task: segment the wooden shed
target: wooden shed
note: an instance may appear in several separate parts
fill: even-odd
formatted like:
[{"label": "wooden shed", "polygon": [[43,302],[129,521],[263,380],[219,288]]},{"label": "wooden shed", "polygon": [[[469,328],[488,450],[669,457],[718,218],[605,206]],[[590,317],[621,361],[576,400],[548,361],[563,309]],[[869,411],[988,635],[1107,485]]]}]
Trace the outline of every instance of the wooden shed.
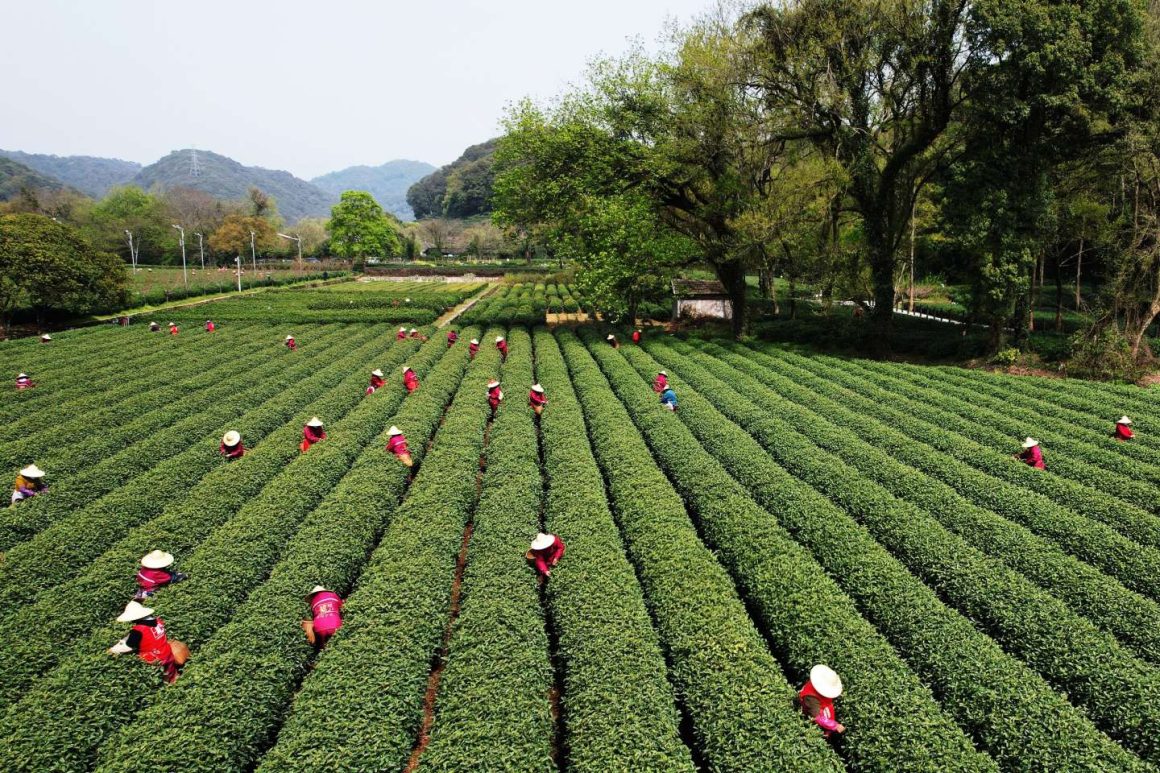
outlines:
[{"label": "wooden shed", "polygon": [[702,280],[672,279],[673,305],[673,321],[684,319],[702,319],[707,318],[728,320],[732,318],[733,313],[731,301],[721,282],[714,280]]}]

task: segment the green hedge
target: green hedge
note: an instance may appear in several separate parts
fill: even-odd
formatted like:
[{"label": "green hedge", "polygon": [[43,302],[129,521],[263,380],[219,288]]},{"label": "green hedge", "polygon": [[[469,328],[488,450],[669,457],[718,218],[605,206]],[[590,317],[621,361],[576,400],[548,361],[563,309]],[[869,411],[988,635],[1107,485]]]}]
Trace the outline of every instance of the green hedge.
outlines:
[{"label": "green hedge", "polygon": [[669,673],[696,746],[697,757],[708,768],[720,771],[769,771],[795,769],[837,770],[844,766],[819,733],[791,704],[794,693],[750,618],[728,574],[701,540],[679,495],[653,461],[648,448],[598,368],[581,343],[565,330],[556,332],[584,412],[595,455],[606,479],[613,509],[670,662]]},{"label": "green hedge", "polygon": [[[488,413],[485,383],[499,371],[499,354],[493,347],[484,347],[473,362],[418,473],[405,501],[396,511],[344,611],[345,623],[304,682],[276,741],[257,769],[263,771],[311,768],[359,770],[378,769],[402,770],[410,754],[420,725],[432,654],[439,648],[450,611],[450,588],[462,535],[476,501],[476,477]],[[494,336],[501,331],[490,329],[485,335]],[[513,410],[512,402],[500,410]]]}]

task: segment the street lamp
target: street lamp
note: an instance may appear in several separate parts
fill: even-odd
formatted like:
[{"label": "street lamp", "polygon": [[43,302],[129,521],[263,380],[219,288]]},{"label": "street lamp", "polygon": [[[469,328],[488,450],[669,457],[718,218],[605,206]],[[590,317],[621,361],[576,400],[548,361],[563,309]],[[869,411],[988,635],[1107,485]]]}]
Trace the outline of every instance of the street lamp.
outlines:
[{"label": "street lamp", "polygon": [[204,273],[205,267],[204,257],[203,236],[201,232],[195,232],[195,234],[198,238],[199,242],[199,249],[201,262],[201,266]]},{"label": "street lamp", "polygon": [[252,229],[250,232],[251,238],[251,246],[253,265],[256,276],[257,273],[256,257],[255,244],[255,233]]},{"label": "street lamp", "polygon": [[128,238],[128,242],[131,255],[131,264],[134,272],[137,272],[137,251],[134,247],[133,236],[132,232],[125,228],[124,232]]},{"label": "street lamp", "polygon": [[279,232],[277,235],[282,238],[296,242],[298,249],[298,261],[300,265],[302,262],[302,248],[300,236],[293,236],[285,234]]},{"label": "street lamp", "polygon": [[236,263],[236,267],[237,287],[239,294],[242,290],[241,275],[241,266],[242,260],[239,254],[235,259]]},{"label": "street lamp", "polygon": [[175,224],[171,226],[180,231],[180,245],[182,253],[183,271],[184,282],[186,287],[188,287],[188,275],[186,261],[185,241],[184,236],[184,229],[180,226]]}]

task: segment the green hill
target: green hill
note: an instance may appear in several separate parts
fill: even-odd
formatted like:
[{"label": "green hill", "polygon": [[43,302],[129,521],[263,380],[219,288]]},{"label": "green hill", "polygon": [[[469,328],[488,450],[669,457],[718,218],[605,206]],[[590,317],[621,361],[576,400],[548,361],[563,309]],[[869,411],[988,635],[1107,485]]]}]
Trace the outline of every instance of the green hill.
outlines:
[{"label": "green hill", "polygon": [[22,189],[39,190],[58,190],[66,187],[61,181],[39,173],[33,169],[4,156],[0,156],[0,201],[5,201],[17,197]]},{"label": "green hill", "polygon": [[360,190],[370,192],[383,208],[403,220],[412,220],[414,216],[406,197],[408,188],[413,184],[436,169],[433,165],[424,162],[408,160],[393,160],[378,166],[354,166],[314,178],[309,182],[336,197],[346,190]]},{"label": "green hill", "polygon": [[498,139],[492,139],[482,143],[468,147],[458,159],[416,182],[407,192],[407,201],[411,206],[417,219],[436,217],[466,218],[490,213],[494,155]]},{"label": "green hill", "polygon": [[62,156],[26,153],[21,151],[0,150],[0,157],[5,157],[17,162],[42,175],[53,178],[94,198],[101,198],[110,188],[128,183],[141,169],[141,164],[117,159],[86,156]]}]

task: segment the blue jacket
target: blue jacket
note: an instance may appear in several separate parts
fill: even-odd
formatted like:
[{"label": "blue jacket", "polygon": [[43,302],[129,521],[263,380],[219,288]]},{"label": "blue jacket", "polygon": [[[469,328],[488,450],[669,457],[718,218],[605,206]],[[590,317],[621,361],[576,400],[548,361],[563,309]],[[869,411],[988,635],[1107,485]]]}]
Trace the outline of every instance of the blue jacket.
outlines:
[{"label": "blue jacket", "polygon": [[676,408],[678,401],[674,391],[670,388],[663,392],[660,399],[663,404],[670,404]]}]

